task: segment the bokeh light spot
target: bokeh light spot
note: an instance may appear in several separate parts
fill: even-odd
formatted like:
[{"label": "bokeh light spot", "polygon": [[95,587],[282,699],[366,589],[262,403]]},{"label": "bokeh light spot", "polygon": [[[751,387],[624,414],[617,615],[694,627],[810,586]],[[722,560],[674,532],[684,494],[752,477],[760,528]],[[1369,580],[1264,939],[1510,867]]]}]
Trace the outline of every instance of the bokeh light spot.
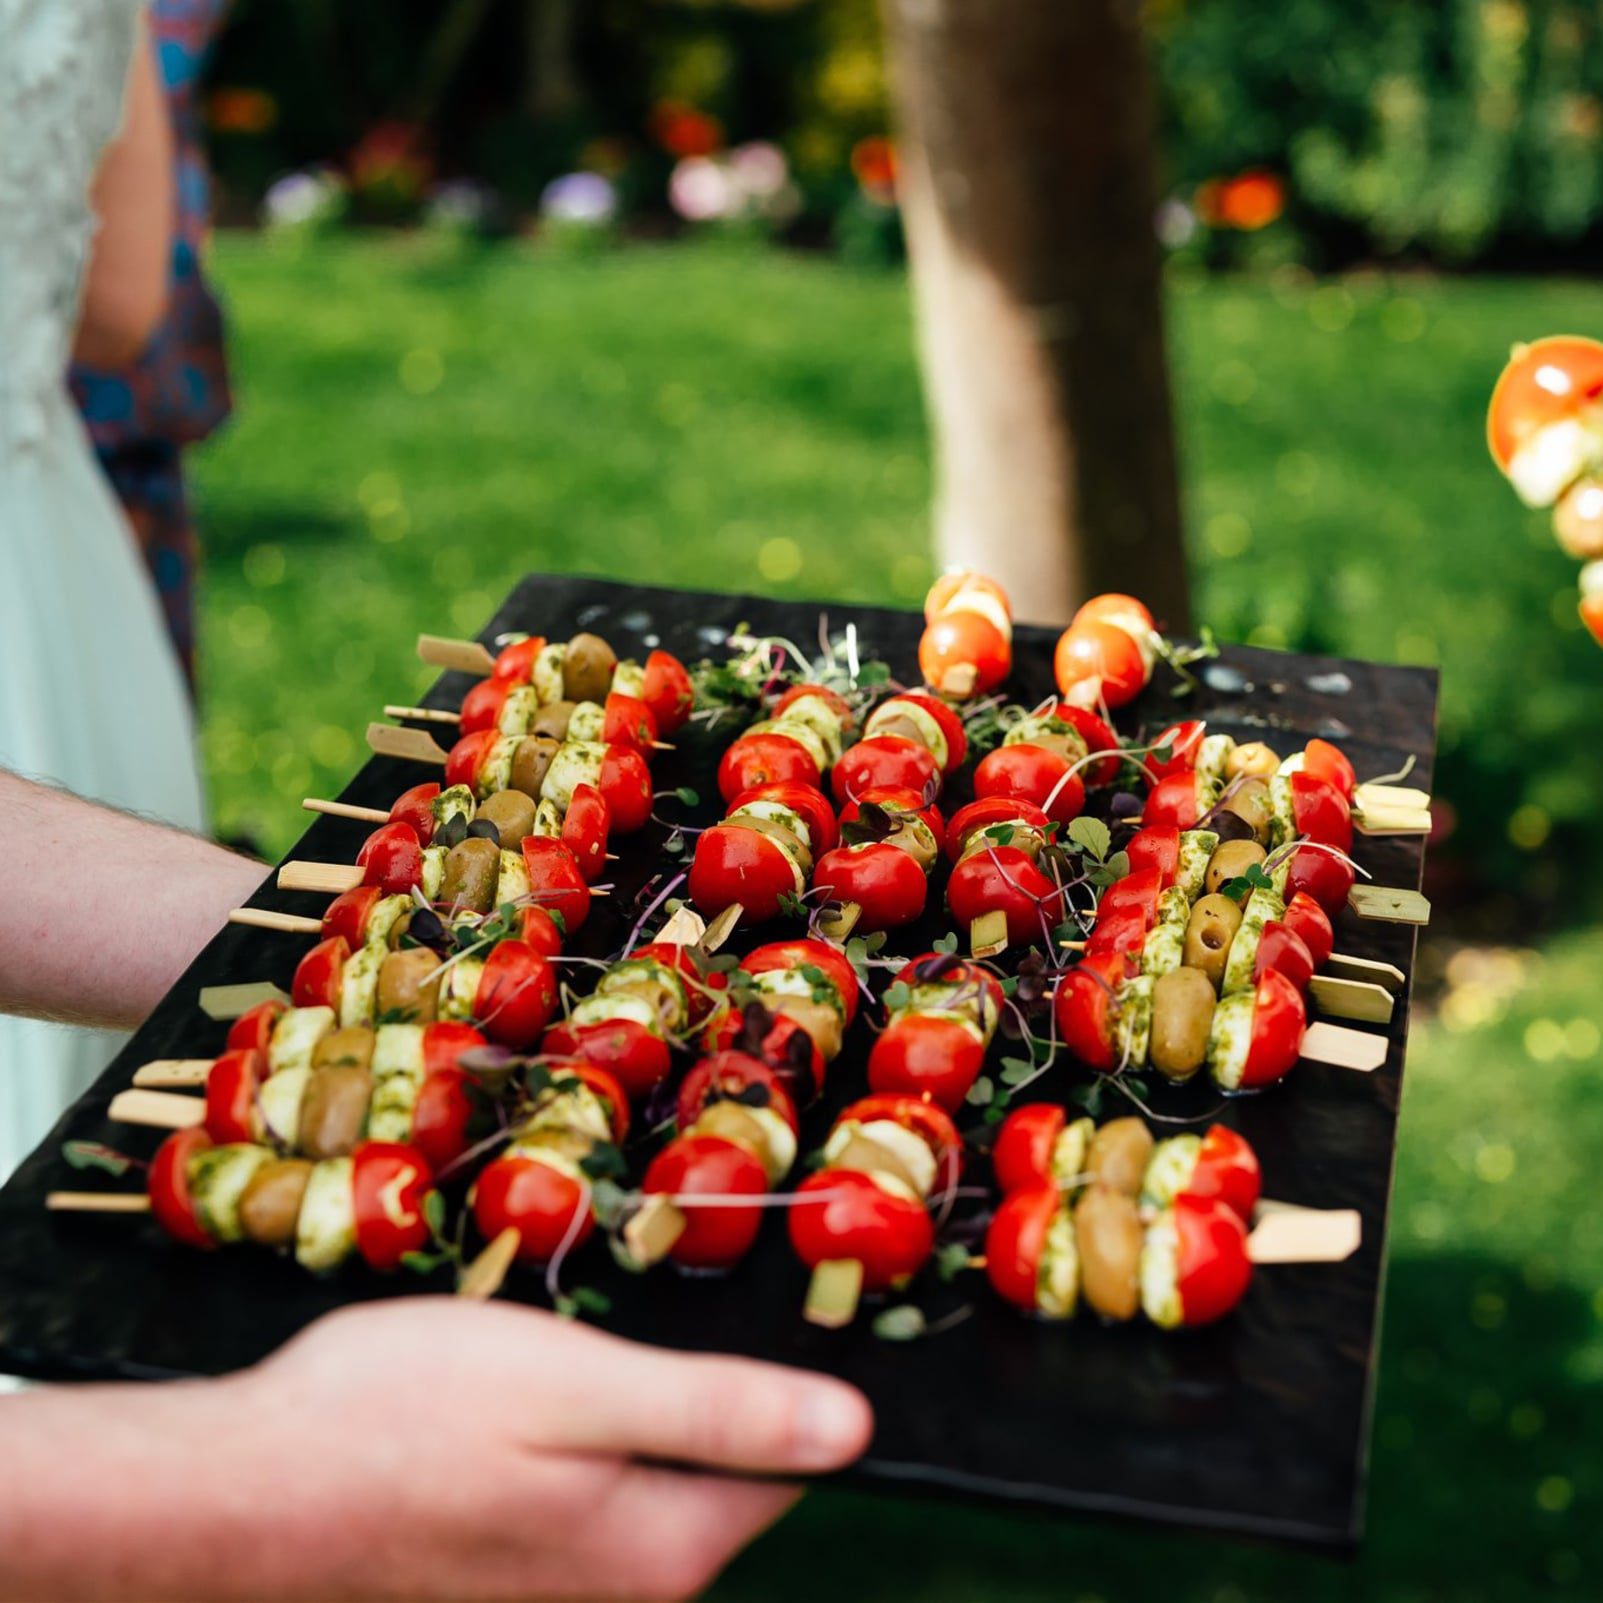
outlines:
[{"label": "bokeh light spot", "polygon": [[1507,828],[1509,837],[1513,844],[1523,850],[1530,851],[1538,848],[1547,840],[1551,827],[1551,820],[1544,808],[1532,803],[1526,803],[1517,808],[1510,817]]},{"label": "bokeh light spot", "polygon": [[440,387],[445,375],[445,362],[440,352],[431,348],[416,348],[404,353],[399,365],[399,375],[402,387],[415,396],[424,396],[432,393]]},{"label": "bokeh light spot", "polygon": [[1539,1062],[1552,1062],[1565,1052],[1565,1029],[1552,1018],[1541,1017],[1530,1021],[1523,1034],[1523,1045],[1528,1056]]},{"label": "bokeh light spot", "polygon": [[1476,1172],[1483,1181],[1494,1184],[1501,1183],[1511,1178],[1517,1165],[1517,1156],[1513,1149],[1503,1143],[1493,1143],[1482,1147],[1476,1156],[1475,1163]]},{"label": "bokeh light spot", "polygon": [[1381,329],[1388,338],[1401,344],[1418,339],[1425,332],[1427,321],[1425,310],[1417,300],[1407,297],[1396,297],[1385,304],[1381,310],[1380,319]]},{"label": "bokeh light spot", "polygon": [[800,546],[793,540],[784,536],[776,536],[762,542],[757,555],[757,566],[763,577],[771,582],[784,582],[796,577],[802,571],[803,561]]},{"label": "bokeh light spot", "polygon": [[379,470],[367,474],[360,482],[357,489],[357,499],[365,510],[369,510],[377,503],[401,499],[401,485],[395,475],[387,471]]},{"label": "bokeh light spot", "polygon": [[349,763],[354,751],[354,742],[348,730],[336,725],[326,724],[317,727],[310,736],[308,746],[310,754],[315,761],[327,768],[342,769]]},{"label": "bokeh light spot", "polygon": [[1222,559],[1238,558],[1249,549],[1252,543],[1252,529],[1248,520],[1238,512],[1223,512],[1211,516],[1204,526],[1204,538],[1211,552]]},{"label": "bokeh light spot", "polygon": [[1353,320],[1355,307],[1352,295],[1341,285],[1325,285],[1314,291],[1308,298],[1308,311],[1310,320],[1317,329],[1330,334],[1346,329]]},{"label": "bokeh light spot", "polygon": [[1579,1061],[1583,1061],[1595,1055],[1603,1043],[1603,1034],[1595,1022],[1589,1018],[1579,1017],[1566,1024],[1564,1032],[1564,1048],[1567,1055]]},{"label": "bokeh light spot", "polygon": [[1517,1439],[1529,1440],[1539,1435],[1545,1425],[1545,1413],[1541,1407],[1532,1403],[1522,1403],[1514,1406],[1509,1412],[1508,1426],[1510,1434]]},{"label": "bokeh light spot", "polygon": [[1557,1514],[1565,1512],[1572,1505],[1574,1494],[1573,1484],[1566,1476],[1552,1475],[1543,1478],[1536,1488],[1536,1499],[1538,1506],[1546,1512]]},{"label": "bokeh light spot", "polygon": [[228,617],[228,628],[231,639],[238,648],[245,651],[259,650],[269,641],[272,631],[272,619],[263,608],[253,605],[246,605],[236,608]]},{"label": "bokeh light spot", "polygon": [[1239,360],[1225,360],[1216,367],[1212,375],[1211,386],[1215,394],[1228,405],[1240,406],[1251,400],[1258,388],[1258,377],[1247,364]]},{"label": "bokeh light spot", "polygon": [[242,563],[242,570],[247,583],[256,588],[270,587],[278,584],[284,579],[287,566],[285,554],[281,546],[270,542],[264,542],[247,548]]}]

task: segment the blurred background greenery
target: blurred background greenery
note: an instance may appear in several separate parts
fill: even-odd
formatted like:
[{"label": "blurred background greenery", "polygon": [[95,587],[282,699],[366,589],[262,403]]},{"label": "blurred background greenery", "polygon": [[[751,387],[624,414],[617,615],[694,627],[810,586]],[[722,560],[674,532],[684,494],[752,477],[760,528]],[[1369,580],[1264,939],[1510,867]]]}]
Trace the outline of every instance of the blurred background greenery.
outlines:
[{"label": "blurred background greenery", "polygon": [[[1603,1226],[1591,1173],[1600,1141],[1597,915],[1603,902],[1603,663],[1575,616],[1574,567],[1491,468],[1481,431],[1489,389],[1512,341],[1559,329],[1597,333],[1603,214],[1603,11],[1576,3],[1161,0],[1146,13],[1161,84],[1168,326],[1197,617],[1226,639],[1442,666],[1441,815],[1430,871],[1439,917],[1420,962],[1428,1003],[1409,1056],[1368,1543],[1356,1569],[1183,1539],[824,1494],[737,1564],[721,1590],[730,1600],[814,1596],[825,1543],[841,1597],[1115,1601],[1155,1594],[1197,1603],[1286,1598],[1593,1599],[1603,1584]],[[237,0],[207,97],[225,221],[212,264],[230,313],[238,416],[194,461],[206,559],[200,673],[206,757],[220,829],[281,852],[300,831],[302,795],[336,793],[360,758],[360,729],[382,700],[407,698],[429,680],[409,650],[417,630],[474,631],[519,574],[544,567],[916,607],[929,580],[930,455],[904,279],[881,50],[870,0],[595,0],[588,6]],[[532,18],[560,42],[558,71],[523,44]]]}]

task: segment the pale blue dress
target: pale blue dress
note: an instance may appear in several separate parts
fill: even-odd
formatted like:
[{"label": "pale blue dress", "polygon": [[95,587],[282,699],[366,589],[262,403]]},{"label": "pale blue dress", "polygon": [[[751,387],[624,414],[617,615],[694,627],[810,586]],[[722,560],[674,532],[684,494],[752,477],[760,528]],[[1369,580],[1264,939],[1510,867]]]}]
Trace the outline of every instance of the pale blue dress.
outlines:
[{"label": "pale blue dress", "polygon": [[[204,816],[188,700],[153,589],[115,499],[103,480],[64,384],[69,348],[92,222],[87,198],[96,158],[118,125],[139,0],[0,0],[0,765],[136,812],[199,830]],[[119,1041],[106,1035],[0,1016],[0,1178],[42,1138],[61,1111],[109,1060]],[[69,878],[75,896],[94,897],[92,852]],[[5,850],[27,859],[29,841],[12,839]],[[98,978],[88,967],[78,978],[89,989]]]}]

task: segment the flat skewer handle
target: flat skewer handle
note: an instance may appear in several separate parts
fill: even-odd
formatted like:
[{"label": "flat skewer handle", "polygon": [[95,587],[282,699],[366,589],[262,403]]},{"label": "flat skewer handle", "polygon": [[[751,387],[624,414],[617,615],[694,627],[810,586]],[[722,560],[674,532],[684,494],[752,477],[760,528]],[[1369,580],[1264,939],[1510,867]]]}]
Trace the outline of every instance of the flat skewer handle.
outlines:
[{"label": "flat skewer handle", "polygon": [[382,824],[389,820],[389,813],[379,809],[317,798],[304,798],[302,804],[303,809],[324,815]]},{"label": "flat skewer handle", "polygon": [[1323,1022],[1315,1022],[1305,1030],[1300,1053],[1303,1058],[1358,1072],[1369,1073],[1379,1069],[1386,1061],[1389,1044],[1385,1036],[1349,1029]]},{"label": "flat skewer handle", "polygon": [[201,1010],[211,1019],[221,1021],[239,1018],[254,1007],[270,1001],[289,1006],[292,998],[272,982],[254,981],[201,988],[198,1000]]},{"label": "flat skewer handle", "polygon": [[1362,1218],[1355,1209],[1332,1209],[1288,1208],[1271,1211],[1259,1219],[1247,1241],[1249,1257],[1255,1265],[1341,1262],[1357,1251],[1362,1239]]},{"label": "flat skewer handle", "polygon": [[173,1060],[153,1060],[142,1065],[136,1070],[133,1079],[133,1086],[154,1089],[172,1089],[201,1086],[205,1084],[214,1063],[213,1059],[177,1059]]},{"label": "flat skewer handle", "polygon": [[339,894],[357,887],[363,882],[364,870],[356,865],[323,863],[312,861],[292,860],[280,866],[276,879],[276,886],[281,890]]},{"label": "flat skewer handle", "polygon": [[113,1097],[108,1110],[109,1117],[116,1121],[154,1128],[173,1130],[190,1128],[204,1123],[206,1110],[205,1099],[164,1091],[138,1088],[124,1091]]},{"label": "flat skewer handle", "polygon": [[417,653],[420,660],[427,664],[479,675],[488,675],[494,670],[495,657],[479,642],[423,634],[418,637]]},{"label": "flat skewer handle", "polygon": [[1327,974],[1315,974],[1309,984],[1310,994],[1322,1013],[1334,1018],[1348,1019],[1355,1022],[1385,1024],[1391,1021],[1395,999],[1384,986],[1370,981],[1350,979]]},{"label": "flat skewer handle", "polygon": [[1429,900],[1419,892],[1411,889],[1391,888],[1365,884],[1355,884],[1348,893],[1348,905],[1357,916],[1370,920],[1421,925],[1428,924],[1431,910]]},{"label": "flat skewer handle", "polygon": [[444,766],[449,754],[425,731],[376,722],[369,723],[366,736],[370,749],[377,754]]}]

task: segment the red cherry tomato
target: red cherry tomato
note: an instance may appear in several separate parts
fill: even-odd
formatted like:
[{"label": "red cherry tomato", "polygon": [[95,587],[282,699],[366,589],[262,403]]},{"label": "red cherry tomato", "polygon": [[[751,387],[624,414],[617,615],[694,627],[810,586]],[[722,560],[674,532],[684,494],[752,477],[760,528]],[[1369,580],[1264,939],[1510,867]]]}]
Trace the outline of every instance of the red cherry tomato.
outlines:
[{"label": "red cherry tomato", "polygon": [[1227,1314],[1239,1303],[1251,1280],[1251,1263],[1247,1246],[1247,1232],[1241,1220],[1222,1202],[1184,1195],[1176,1199],[1173,1212],[1177,1241],[1177,1284],[1185,1326],[1205,1325]]},{"label": "red cherry tomato", "polygon": [[439,783],[430,781],[413,787],[402,794],[392,806],[389,813],[389,822],[410,825],[421,843],[428,844],[432,838],[435,824],[432,804],[442,791]]},{"label": "red cherry tomato", "polygon": [[1315,971],[1322,969],[1329,960],[1333,949],[1334,936],[1330,919],[1319,905],[1307,892],[1298,891],[1288,900],[1283,921],[1286,927],[1297,935],[1307,948]]},{"label": "red cherry tomato", "polygon": [[151,1165],[147,1185],[153,1213],[159,1224],[173,1237],[185,1245],[206,1250],[214,1248],[217,1243],[200,1221],[190,1190],[187,1169],[192,1158],[209,1149],[213,1144],[203,1128],[194,1127],[174,1132],[164,1140]]},{"label": "red cherry tomato", "polygon": [[715,825],[699,835],[688,880],[689,895],[698,912],[710,919],[738,902],[742,907],[741,924],[760,924],[778,916],[781,897],[798,894],[796,863],[772,837],[736,822]]},{"label": "red cherry tomato", "polygon": [[611,828],[619,834],[631,834],[642,828],[651,816],[652,792],[649,767],[640,753],[625,746],[612,745],[605,748],[598,784],[599,789],[609,811]]},{"label": "red cherry tomato", "polygon": [[1140,906],[1126,904],[1100,909],[1085,949],[1086,956],[1114,953],[1138,959],[1153,924]]},{"label": "red cherry tomato", "polygon": [[491,749],[501,737],[492,728],[461,736],[450,749],[445,767],[446,786],[467,786],[476,797],[480,795],[479,778],[485,761]]},{"label": "red cherry tomato", "polygon": [[1018,1308],[1032,1313],[1037,1308],[1040,1262],[1048,1232],[1063,1203],[1056,1185],[1032,1184],[1007,1195],[992,1218],[985,1240],[986,1275],[997,1294]]},{"label": "red cherry tomato", "polygon": [[[730,1268],[749,1251],[761,1226],[762,1208],[732,1206],[722,1199],[746,1195],[760,1198],[768,1193],[767,1175],[759,1157],[745,1146],[720,1136],[690,1134],[674,1140],[653,1159],[643,1179],[642,1191],[672,1196],[685,1219],[684,1229],[670,1250],[670,1256],[683,1267],[709,1270]],[[693,1199],[700,1195],[719,1199],[718,1205],[698,1207]]]},{"label": "red cherry tomato", "polygon": [[1090,684],[1109,708],[1119,708],[1134,699],[1147,684],[1147,669],[1141,650],[1129,633],[1115,625],[1093,619],[1072,626],[1059,638],[1053,663],[1059,690],[1066,698],[1077,685]]},{"label": "red cherry tomato", "polygon": [[644,663],[642,697],[651,710],[662,734],[672,734],[687,721],[694,707],[694,688],[689,675],[680,661],[664,650],[652,650]]},{"label": "red cherry tomato", "polygon": [[742,960],[741,967],[754,977],[771,972],[782,972],[807,966],[817,967],[830,981],[840,998],[845,1023],[848,1027],[856,1017],[859,993],[856,973],[840,948],[818,940],[798,939],[770,943],[756,948]]},{"label": "red cherry tomato", "polygon": [[1161,890],[1174,886],[1178,876],[1180,853],[1180,831],[1176,826],[1168,824],[1152,824],[1139,829],[1129,841],[1126,850],[1132,874],[1155,870]]},{"label": "red cherry tomato", "polygon": [[[795,1018],[782,1011],[774,1011],[771,1024],[760,1043],[761,1058],[772,1066],[775,1077],[793,1103],[811,1103],[824,1087],[827,1066],[816,1043]],[[703,1038],[705,1051],[711,1056],[727,1055],[735,1051],[745,1032],[743,1012],[726,1005],[704,1030]]]},{"label": "red cherry tomato", "polygon": [[419,837],[409,825],[390,823],[380,827],[370,835],[358,854],[356,862],[364,871],[364,884],[379,888],[385,895],[406,894],[421,882],[422,862],[422,847]]},{"label": "red cherry tomato", "polygon": [[545,837],[529,836],[522,841],[522,855],[530,883],[530,894],[533,906],[560,918],[563,930],[570,939],[582,926],[590,911],[591,893],[575,855],[564,842]]},{"label": "red cherry tomato", "polygon": [[1157,750],[1147,753],[1141,760],[1158,781],[1174,774],[1194,771],[1200,745],[1206,733],[1206,724],[1200,720],[1187,720],[1167,727],[1157,738],[1153,745],[1158,749],[1169,748],[1170,754],[1167,759],[1160,758]]},{"label": "red cherry tomato", "polygon": [[628,1135],[631,1121],[630,1102],[622,1084],[612,1072],[588,1061],[580,1060],[564,1065],[559,1073],[570,1073],[580,1080],[601,1103],[608,1114],[612,1142],[622,1144]]},{"label": "red cherry tomato", "polygon": [[286,1004],[274,999],[256,1005],[234,1021],[227,1035],[226,1045],[229,1050],[254,1049],[263,1053],[267,1051],[279,1019],[286,1009]]},{"label": "red cherry tomato", "polygon": [[1332,846],[1343,852],[1351,852],[1352,830],[1350,807],[1340,792],[1333,786],[1304,772],[1291,774],[1291,786],[1294,822],[1298,835],[1320,844]]},{"label": "red cherry tomato", "polygon": [[[920,673],[928,685],[964,697],[986,694],[1008,676],[1012,662],[1010,641],[989,618],[973,611],[959,610],[945,614],[927,625],[920,640],[918,655]],[[962,688],[949,687],[948,675],[961,676]]]},{"label": "red cherry tomato", "polygon": [[[205,1089],[205,1129],[211,1140],[220,1144],[256,1142],[259,1138],[256,1097],[260,1084],[267,1074],[267,1062],[259,1051],[247,1050],[229,1050],[217,1058],[208,1074]],[[293,1132],[278,1132],[283,1137],[293,1136]]]},{"label": "red cherry tomato", "polygon": [[809,849],[816,856],[833,848],[838,838],[834,812],[822,792],[815,787],[797,782],[780,781],[755,787],[736,796],[729,806],[730,814],[751,802],[770,801],[798,815],[807,827]]},{"label": "red cherry tomato", "polygon": [[606,851],[611,819],[610,810],[600,791],[588,784],[581,783],[575,786],[562,823],[561,841],[568,849],[584,880],[592,884],[600,879],[606,868]]},{"label": "red cherry tomato", "polygon": [[542,908],[528,905],[521,910],[521,923],[520,938],[548,960],[559,955],[563,950],[564,934],[551,914]]},{"label": "red cherry tomato", "polygon": [[900,786],[874,786],[859,793],[843,807],[840,819],[842,825],[858,820],[862,804],[878,805],[893,814],[916,814],[930,831],[939,850],[945,838],[945,825],[939,810],[934,804],[926,804],[920,792]]},{"label": "red cherry tomato", "polygon": [[372,1269],[386,1271],[398,1268],[406,1254],[424,1249],[432,1237],[425,1215],[425,1205],[433,1186],[432,1172],[420,1152],[405,1144],[367,1141],[353,1151],[352,1185],[357,1249]]},{"label": "red cherry tomato", "polygon": [[1253,1149],[1237,1132],[1222,1125],[1212,1125],[1205,1134],[1191,1178],[1183,1188],[1185,1194],[1204,1199],[1215,1199],[1223,1203],[1245,1223],[1249,1223],[1261,1191],[1261,1169]]},{"label": "red cherry tomato", "polygon": [[634,959],[653,959],[678,973],[684,986],[689,1019],[692,1026],[697,1024],[718,1005],[727,986],[727,977],[718,971],[703,974],[689,948],[683,944],[659,941],[641,945],[631,954]]},{"label": "red cherry tomato", "polygon": [[1155,631],[1156,625],[1148,608],[1136,597],[1124,593],[1108,592],[1091,598],[1081,605],[1071,620],[1071,627],[1092,619],[1122,621],[1150,632]]},{"label": "red cherry tomato", "polygon": [[515,1152],[495,1158],[481,1173],[469,1198],[477,1230],[489,1242],[510,1227],[518,1231],[517,1259],[528,1264],[546,1264],[565,1244],[570,1251],[584,1244],[594,1229],[588,1185],[550,1163]]},{"label": "red cherry tomato", "polygon": [[927,892],[927,878],[917,862],[899,847],[883,842],[873,842],[857,846],[838,848],[824,855],[815,866],[813,886],[824,900],[855,904],[861,909],[856,928],[865,933],[898,927],[917,918],[924,910]]},{"label": "red cherry tomato", "polygon": [[1050,932],[1063,917],[1063,892],[1017,846],[990,846],[965,858],[952,869],[946,896],[954,921],[964,930],[985,913],[1000,911],[1006,917],[1008,943],[1012,945],[1050,944]]},{"label": "red cherry tomato", "polygon": [[918,1096],[892,1092],[871,1094],[848,1105],[837,1117],[836,1125],[848,1121],[863,1123],[883,1120],[898,1124],[923,1139],[937,1159],[936,1191],[944,1191],[956,1184],[961,1169],[963,1152],[962,1140],[950,1116],[931,1101]]},{"label": "red cherry tomato", "polygon": [[340,984],[343,967],[350,955],[350,947],[343,937],[336,936],[319,942],[306,953],[297,966],[291,988],[292,1004],[298,1008],[328,1006],[338,1012],[340,999]]},{"label": "red cherry tomato", "polygon": [[1250,1042],[1241,1082],[1243,1090],[1275,1082],[1284,1077],[1297,1061],[1306,1024],[1306,1014],[1302,998],[1295,985],[1283,974],[1268,969],[1256,977]]},{"label": "red cherry tomato", "polygon": [[1282,921],[1270,921],[1263,929],[1258,946],[1254,972],[1255,978],[1271,970],[1285,975],[1301,994],[1306,992],[1316,969],[1311,954],[1300,937]]},{"label": "red cherry tomato", "polygon": [[719,1050],[703,1058],[689,1071],[679,1089],[676,1108],[676,1123],[680,1132],[690,1132],[705,1109],[715,1101],[735,1097],[759,1085],[769,1094],[768,1106],[782,1117],[795,1133],[800,1128],[795,1105],[778,1072],[772,1063],[739,1050]]},{"label": "red cherry tomato", "polygon": [[947,755],[943,771],[948,775],[961,767],[967,756],[967,736],[962,720],[947,703],[935,697],[919,692],[908,692],[891,699],[896,702],[907,703],[920,708],[939,725],[947,745]]},{"label": "red cherry tomato", "polygon": [[1098,923],[1118,911],[1133,908],[1141,913],[1146,929],[1150,929],[1157,921],[1162,890],[1162,870],[1156,867],[1147,867],[1129,873],[1105,889],[1098,903],[1097,914]]},{"label": "red cherry tomato", "polygon": [[422,1035],[423,1057],[423,1070],[425,1077],[456,1069],[461,1053],[487,1045],[486,1038],[479,1030],[468,1024],[456,1021],[437,1021],[424,1026]]},{"label": "red cherry tomato", "polygon": [[1162,779],[1149,793],[1141,817],[1142,825],[1168,825],[1182,831],[1193,829],[1208,808],[1199,795],[1202,784],[1194,772],[1187,770]]},{"label": "red cherry tomato", "polygon": [[460,731],[464,735],[485,731],[499,732],[499,725],[508,698],[517,686],[513,681],[492,678],[481,681],[469,690],[462,701],[460,715]]},{"label": "red cherry tomato", "polygon": [[1297,892],[1307,893],[1332,919],[1344,908],[1355,879],[1355,871],[1349,863],[1331,852],[1303,846],[1294,853],[1287,875],[1287,893],[1294,897]]},{"label": "red cherry tomato", "polygon": [[641,1100],[667,1077],[672,1063],[667,1041],[636,1020],[617,1018],[579,1025],[563,1020],[547,1031],[542,1050],[555,1055],[586,1061],[608,1071],[631,1100]]},{"label": "red cherry tomato", "polygon": [[1054,751],[1027,742],[1000,746],[982,759],[974,774],[975,793],[979,798],[1002,797],[1022,798],[1042,808],[1052,820],[1066,824],[1080,815],[1084,808],[1085,786],[1069,759]]},{"label": "red cherry tomato", "polygon": [[786,736],[768,731],[742,735],[726,751],[718,767],[719,792],[728,806],[736,796],[759,786],[788,781],[819,788],[822,779],[816,763],[804,745]]},{"label": "red cherry tomato", "polygon": [[848,748],[832,770],[831,785],[837,804],[846,805],[854,797],[874,788],[892,786],[909,789],[923,796],[938,793],[940,772],[934,757],[924,745],[901,736],[872,736]]},{"label": "red cherry tomato", "polygon": [[943,613],[948,611],[966,595],[978,593],[990,596],[1006,619],[1012,620],[1011,604],[1004,588],[996,581],[983,574],[968,569],[954,569],[939,576],[928,591],[924,607],[925,622],[932,622]]},{"label": "red cherry tomato", "polygon": [[1308,742],[1304,752],[1303,772],[1332,786],[1350,803],[1357,787],[1356,774],[1350,761],[1338,746],[1315,737]]},{"label": "red cherry tomato", "polygon": [[1084,771],[1087,785],[1100,787],[1112,784],[1117,778],[1123,761],[1122,748],[1114,730],[1094,711],[1059,701],[1051,710],[1051,716],[1070,725],[1080,734],[1089,754],[1110,753]]},{"label": "red cherry tomato", "polygon": [[1117,1066],[1112,1025],[1116,996],[1128,970],[1125,960],[1114,953],[1087,958],[1065,974],[1058,984],[1053,1003],[1059,1036],[1072,1056],[1094,1069],[1108,1073]]},{"label": "red cherry tomato", "polygon": [[960,1108],[978,1076],[985,1058],[985,1044],[960,1020],[910,1012],[894,1019],[876,1039],[868,1061],[868,1082],[872,1091],[886,1093],[897,1092],[930,1097],[936,1105],[952,1113]]},{"label": "red cherry tomato", "polygon": [[466,1074],[452,1067],[426,1076],[418,1088],[412,1115],[411,1140],[432,1170],[438,1172],[452,1163],[468,1149],[471,1129],[477,1109],[472,1082]]},{"label": "red cherry tomato", "polygon": [[552,968],[534,949],[515,939],[500,941],[487,956],[475,998],[474,1009],[476,1021],[489,1040],[517,1051],[532,1047],[549,1022],[557,1003],[557,987]]},{"label": "red cherry tomato", "polygon": [[1495,461],[1506,474],[1517,452],[1548,426],[1569,421],[1587,409],[1603,389],[1603,344],[1583,336],[1562,335],[1545,337],[1515,348],[1493,391],[1487,417],[1488,444]]},{"label": "red cherry tomato", "polygon": [[843,733],[855,724],[855,715],[849,702],[837,692],[825,686],[813,683],[803,683],[789,687],[775,704],[771,716],[775,718],[781,717],[796,703],[804,698],[815,698],[824,702],[839,720]]},{"label": "red cherry tomato", "polygon": [[615,691],[608,694],[604,706],[603,740],[610,745],[625,746],[649,758],[659,737],[656,720],[648,704],[644,700]]},{"label": "red cherry tomato", "polygon": [[496,679],[525,685],[531,680],[534,660],[546,644],[545,638],[535,636],[512,642],[502,648],[495,659],[491,675]]},{"label": "red cherry tomato", "polygon": [[1009,1114],[1001,1125],[992,1153],[993,1170],[999,1188],[1005,1196],[1032,1186],[1050,1183],[1054,1148],[1067,1123],[1066,1111],[1056,1104],[1036,1103],[1019,1107]]},{"label": "red cherry tomato", "polygon": [[863,1265],[863,1290],[870,1292],[884,1291],[907,1280],[926,1262],[933,1247],[933,1226],[923,1205],[882,1190],[868,1175],[848,1170],[828,1170],[812,1174],[796,1189],[797,1202],[787,1210],[790,1239],[799,1258],[810,1268],[828,1260],[854,1260]]},{"label": "red cherry tomato", "polygon": [[1044,832],[1052,822],[1041,808],[1023,799],[997,796],[980,799],[959,809],[949,821],[946,832],[946,847],[949,858],[956,862],[975,833],[999,824],[1023,825]]},{"label": "red cherry tomato", "polygon": [[337,896],[324,913],[321,923],[321,935],[325,938],[336,935],[344,937],[354,951],[365,943],[368,920],[375,905],[386,893],[377,885],[367,884],[358,886]]}]

